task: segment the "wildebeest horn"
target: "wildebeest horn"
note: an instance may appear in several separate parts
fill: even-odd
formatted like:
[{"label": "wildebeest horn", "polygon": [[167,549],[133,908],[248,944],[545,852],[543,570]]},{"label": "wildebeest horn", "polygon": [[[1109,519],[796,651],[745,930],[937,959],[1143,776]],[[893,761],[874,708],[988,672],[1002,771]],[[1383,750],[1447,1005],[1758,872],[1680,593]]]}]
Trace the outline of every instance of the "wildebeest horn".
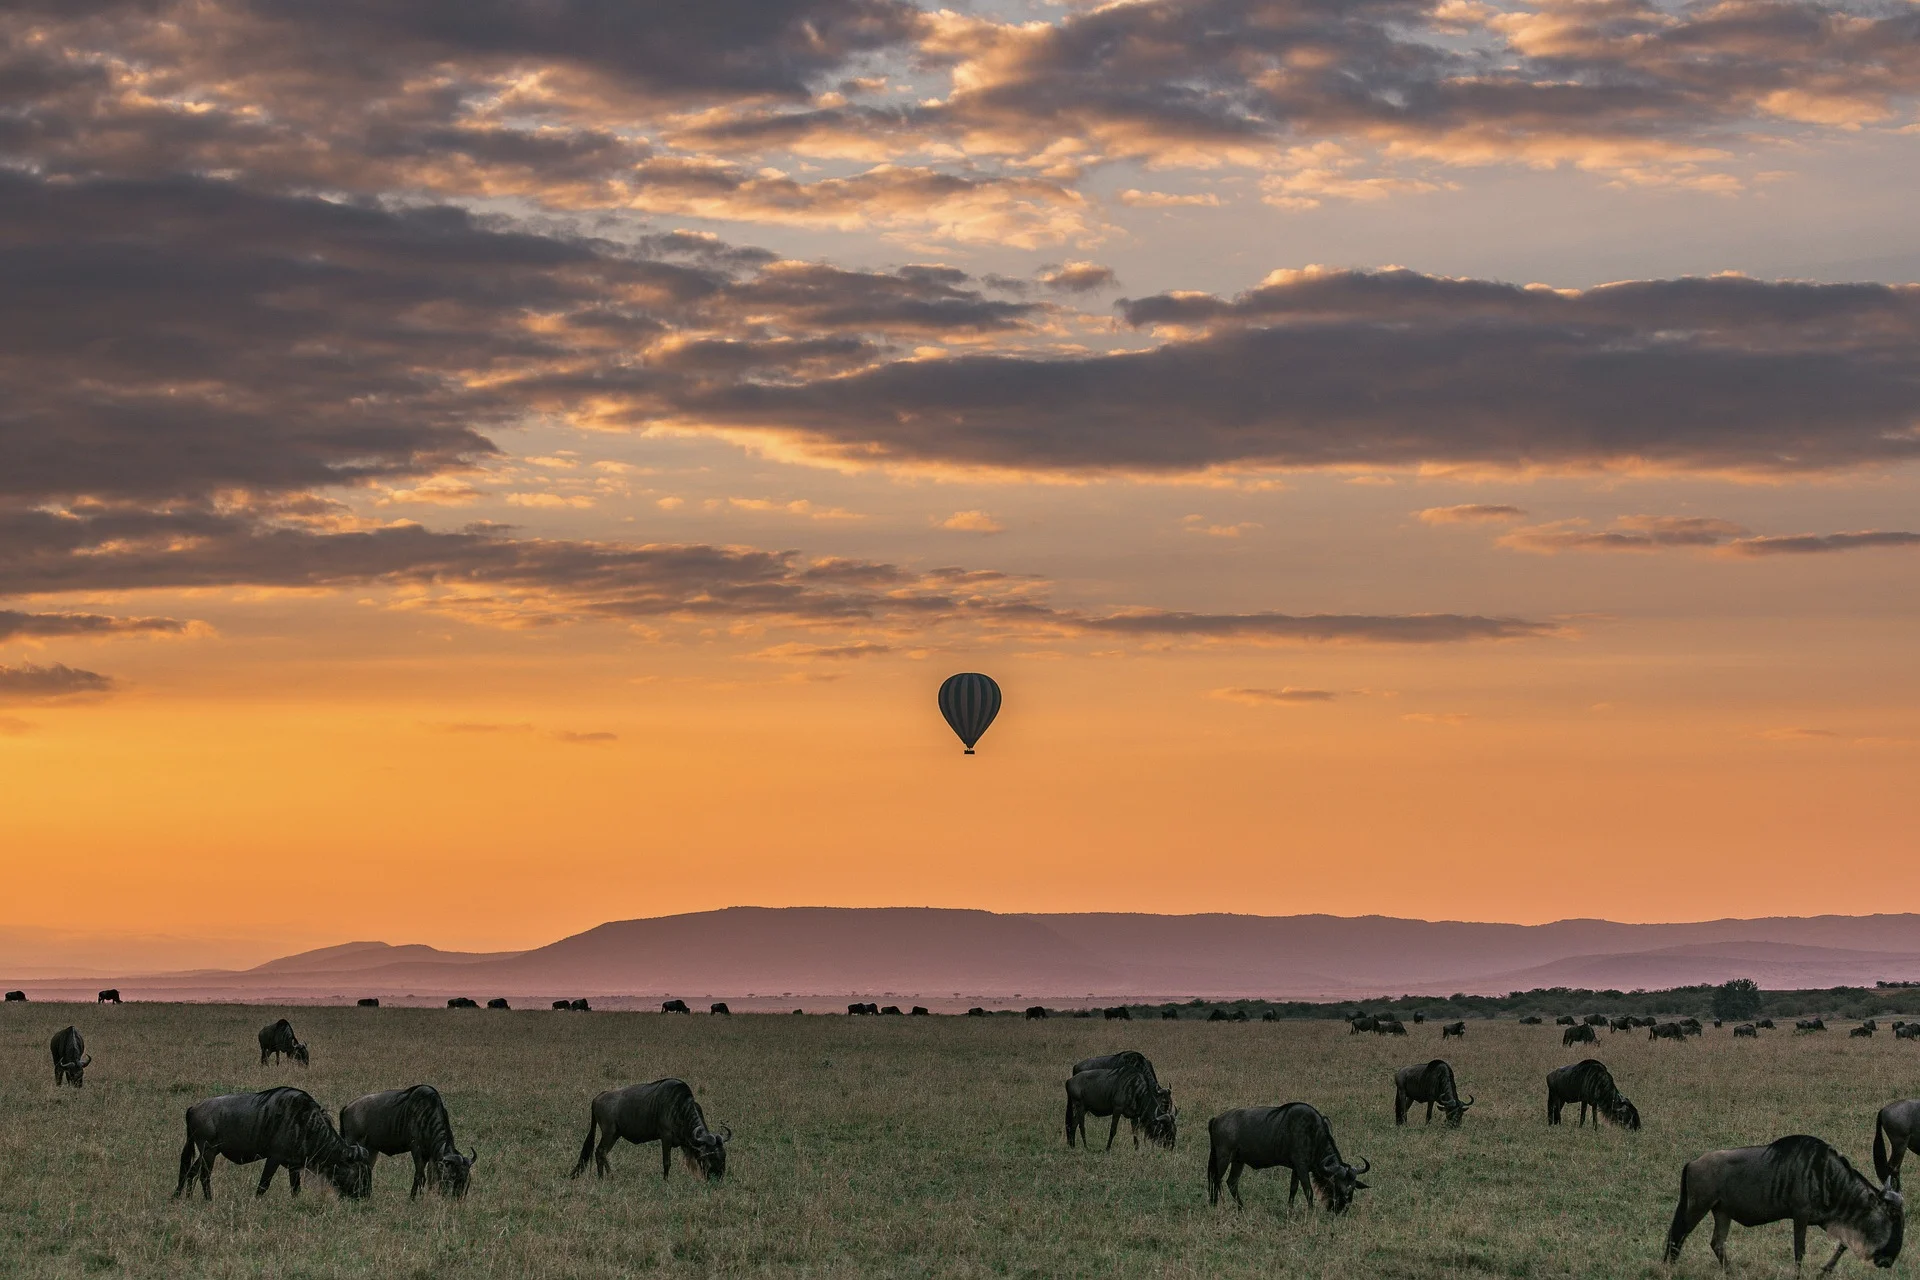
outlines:
[{"label": "wildebeest horn", "polygon": [[1358,1177],[1367,1173],[1370,1169],[1370,1161],[1363,1157],[1362,1166],[1358,1169],[1354,1171],[1354,1176]]},{"label": "wildebeest horn", "polygon": [[470,1149],[467,1159],[470,1168],[477,1163],[477,1147]]},{"label": "wildebeest horn", "polygon": [[78,1065],[82,1068],[89,1066],[91,1062],[91,1055],[84,1055],[82,1060]]},{"label": "wildebeest horn", "polygon": [[731,1127],[723,1125],[719,1127],[725,1131],[716,1135],[723,1144],[731,1140],[734,1136]]},{"label": "wildebeest horn", "polygon": [[1463,1110],[1474,1105],[1475,1099],[1473,1095],[1469,1095],[1465,1102],[1461,1103],[1461,1107]]}]

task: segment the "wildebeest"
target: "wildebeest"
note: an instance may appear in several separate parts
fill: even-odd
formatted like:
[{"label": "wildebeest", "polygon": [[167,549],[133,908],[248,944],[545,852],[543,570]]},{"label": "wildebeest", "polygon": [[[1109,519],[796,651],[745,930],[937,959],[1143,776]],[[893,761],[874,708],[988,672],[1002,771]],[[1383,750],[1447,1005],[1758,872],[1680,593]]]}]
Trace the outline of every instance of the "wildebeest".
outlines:
[{"label": "wildebeest", "polygon": [[1150,1061],[1143,1054],[1128,1050],[1076,1062],[1066,1086],[1066,1135],[1068,1147],[1074,1146],[1076,1132],[1084,1144],[1086,1115],[1112,1118],[1106,1149],[1110,1151],[1121,1117],[1129,1120],[1137,1149],[1143,1127],[1150,1142],[1171,1149],[1176,1142],[1177,1116],[1170,1089],[1161,1087]]},{"label": "wildebeest", "polygon": [[565,999],[556,1000],[551,1003],[551,1009],[557,1011],[566,1011],[571,1009],[572,1005],[570,1001]]},{"label": "wildebeest", "polygon": [[1026,1009],[1025,1016],[1028,1020],[1041,1019],[1046,1019],[1049,1015],[1048,1010],[1043,1006],[1036,1005]]},{"label": "wildebeest", "polygon": [[1350,1019],[1350,1035],[1375,1031],[1378,1021],[1376,1017],[1368,1015],[1360,1015]]},{"label": "wildebeest", "polygon": [[1162,1011],[1161,1016],[1162,1020],[1179,1020],[1180,1015],[1177,1009],[1173,1008],[1168,1008]]},{"label": "wildebeest", "polygon": [[1310,1200],[1317,1193],[1328,1212],[1345,1212],[1355,1192],[1369,1185],[1359,1180],[1371,1167],[1367,1160],[1357,1169],[1342,1160],[1326,1118],[1309,1104],[1297,1102],[1275,1107],[1244,1108],[1225,1112],[1209,1121],[1209,1155],[1207,1169],[1210,1203],[1217,1205],[1222,1177],[1237,1206],[1244,1207],[1237,1187],[1243,1167],[1259,1169],[1281,1166],[1290,1168],[1289,1206],[1300,1189],[1307,1189]]},{"label": "wildebeest", "polygon": [[266,1161],[255,1195],[266,1192],[278,1167],[286,1166],[292,1195],[299,1194],[301,1172],[309,1167],[322,1174],[344,1197],[361,1198],[369,1193],[372,1157],[365,1147],[341,1139],[325,1109],[303,1090],[284,1086],[253,1093],[216,1096],[195,1104],[185,1111],[186,1141],[181,1153],[175,1199],[184,1194],[197,1174],[205,1199],[211,1200],[210,1174],[216,1158],[223,1156],[235,1164]]},{"label": "wildebeest", "polygon": [[4,1002],[27,1002],[27,996],[23,990],[13,990],[5,992]]},{"label": "wildebeest", "polygon": [[929,1009],[924,1006],[914,1005],[909,1011],[909,1016],[931,1016]]},{"label": "wildebeest", "polygon": [[1908,1023],[1896,1029],[1895,1036],[1899,1039],[1920,1039],[1920,1023]]},{"label": "wildebeest", "polygon": [[1770,1019],[1761,1019],[1754,1024],[1759,1028],[1764,1029],[1775,1029],[1775,1023]]},{"label": "wildebeest", "polygon": [[406,1088],[368,1094],[341,1108],[340,1133],[344,1140],[368,1149],[369,1177],[375,1155],[412,1154],[415,1172],[409,1199],[416,1197],[424,1184],[433,1186],[447,1197],[464,1197],[477,1156],[477,1148],[462,1156],[455,1143],[446,1106],[434,1086],[421,1084]]},{"label": "wildebeest", "polygon": [[55,1086],[70,1082],[76,1088],[84,1087],[84,1071],[91,1061],[90,1055],[86,1055],[84,1039],[74,1026],[70,1025],[54,1035],[50,1043]]},{"label": "wildebeest", "polygon": [[1411,1019],[1416,1025],[1423,1024],[1426,1019],[1426,1015],[1422,1011],[1416,1010],[1411,1014]]},{"label": "wildebeest", "polygon": [[1867,1018],[1860,1024],[1870,1031],[1878,1031],[1878,1024],[1875,1018]]},{"label": "wildebeest", "polygon": [[1103,1016],[1108,1020],[1131,1020],[1131,1014],[1126,1006],[1114,1006],[1103,1009]]},{"label": "wildebeest", "polygon": [[106,989],[98,992],[96,1002],[102,1003],[121,1004],[121,993],[116,989]]},{"label": "wildebeest", "polygon": [[378,998],[369,997],[357,999],[357,1007],[370,1008],[376,1008],[380,1007],[380,1002]]},{"label": "wildebeest", "polygon": [[1271,1008],[1262,1013],[1261,1021],[1267,1023],[1274,1023],[1281,1020],[1279,1013]]},{"label": "wildebeest", "polygon": [[1579,1103],[1579,1126],[1585,1126],[1590,1107],[1596,1131],[1601,1116],[1630,1131],[1640,1130],[1641,1120],[1636,1107],[1618,1090],[1608,1069],[1598,1060],[1588,1059],[1579,1063],[1553,1070],[1547,1075],[1548,1091],[1547,1118],[1550,1125],[1560,1125],[1563,1106],[1572,1103]]},{"label": "wildebeest", "polygon": [[885,1005],[879,1011],[882,1016],[904,1016],[903,1012],[899,1006],[895,1005]]},{"label": "wildebeest", "polygon": [[1426,1103],[1426,1122],[1431,1122],[1435,1105],[1439,1105],[1445,1114],[1447,1124],[1458,1127],[1462,1122],[1465,1111],[1473,1105],[1475,1099],[1470,1095],[1464,1102],[1460,1099],[1450,1064],[1445,1060],[1436,1058],[1426,1063],[1403,1067],[1396,1072],[1395,1125],[1404,1125],[1411,1107],[1420,1103]]},{"label": "wildebeest", "polygon": [[1577,1021],[1573,1015],[1561,1015],[1555,1018],[1556,1025],[1567,1026],[1575,1025]]},{"label": "wildebeest", "polygon": [[1518,1020],[1523,1025],[1541,1025],[1543,1020],[1540,1016],[1534,1015],[1529,1015]]},{"label": "wildebeest", "polygon": [[1824,1021],[1817,1017],[1812,1019],[1804,1019],[1796,1020],[1795,1026],[1796,1032],[1826,1031]]},{"label": "wildebeest", "polygon": [[1443,1025],[1441,1029],[1443,1040],[1447,1038],[1463,1038],[1466,1030],[1466,1022],[1462,1020]]},{"label": "wildebeest", "polygon": [[661,1007],[663,1013],[673,1013],[690,1014],[690,1007],[684,1000],[675,998],[664,1001]]},{"label": "wildebeest", "polygon": [[1681,1024],[1669,1022],[1657,1025],[1649,1029],[1649,1041],[1664,1039],[1679,1042],[1684,1040],[1686,1033],[1685,1029]]},{"label": "wildebeest", "polygon": [[567,1003],[570,1011],[591,1011],[591,1006],[586,998],[576,998]]},{"label": "wildebeest", "polygon": [[1612,1018],[1607,1024],[1611,1032],[1631,1031],[1636,1025],[1633,1018],[1626,1016]]},{"label": "wildebeest", "polygon": [[987,1012],[984,1008],[976,1006],[968,1009],[966,1013],[967,1017],[987,1017]]},{"label": "wildebeest", "polygon": [[266,1066],[270,1054],[277,1063],[283,1053],[304,1067],[311,1065],[308,1045],[298,1040],[288,1019],[282,1018],[260,1030],[257,1037],[260,1049],[260,1064]]},{"label": "wildebeest", "polygon": [[[1409,1034],[1404,1024],[1396,1019],[1389,1020],[1383,1019],[1377,1023],[1375,1030],[1377,1034],[1395,1035],[1405,1035]],[[1237,1017],[1244,1018],[1244,1012],[1237,1015]]]},{"label": "wildebeest", "polygon": [[1890,1186],[1876,1187],[1826,1142],[1810,1136],[1792,1135],[1767,1145],[1709,1152],[1689,1162],[1683,1168],[1681,1189],[1665,1248],[1666,1261],[1675,1261],[1688,1234],[1710,1211],[1716,1218],[1710,1247],[1723,1265],[1730,1265],[1724,1244],[1732,1221],[1748,1227],[1791,1219],[1796,1266],[1804,1259],[1806,1227],[1819,1226],[1840,1244],[1822,1271],[1831,1271],[1848,1247],[1884,1269],[1896,1261],[1902,1244],[1904,1213],[1900,1194]]},{"label": "wildebeest", "polygon": [[[593,1099],[589,1129],[570,1177],[579,1178],[592,1158],[598,1177],[605,1177],[611,1169],[606,1155],[621,1138],[636,1144],[661,1142],[663,1180],[670,1174],[672,1151],[678,1147],[689,1170],[711,1181],[724,1175],[726,1163],[725,1145],[733,1136],[730,1128],[722,1125],[722,1133],[709,1130],[691,1089],[680,1079],[668,1078],[603,1092]],[[595,1145],[596,1130],[600,1141]]]},{"label": "wildebeest", "polygon": [[1576,1043],[1597,1043],[1597,1037],[1593,1027],[1582,1024],[1568,1025],[1563,1035],[1563,1047],[1572,1045]]},{"label": "wildebeest", "polygon": [[1584,1024],[1598,1028],[1609,1025],[1609,1019],[1607,1015],[1596,1013],[1588,1015],[1584,1018]]},{"label": "wildebeest", "polygon": [[1734,1027],[1732,1032],[1733,1038],[1758,1038],[1758,1029],[1753,1023],[1742,1023]]},{"label": "wildebeest", "polygon": [[1920,1149],[1920,1100],[1905,1100],[1891,1103],[1881,1109],[1876,1118],[1873,1144],[1873,1157],[1876,1174],[1886,1183],[1898,1189],[1900,1182],[1900,1167],[1908,1150]]},{"label": "wildebeest", "polygon": [[494,1010],[510,1010],[511,1007],[507,999],[502,997],[491,998],[487,1003],[487,1008]]},{"label": "wildebeest", "polygon": [[714,1002],[710,1005],[709,1014],[715,1016],[730,1016],[730,1009],[725,1002]]},{"label": "wildebeest", "polygon": [[478,1002],[468,997],[455,997],[447,1000],[446,1007],[450,1009],[458,1009],[479,1008]]},{"label": "wildebeest", "polygon": [[1849,1032],[1849,1038],[1872,1038],[1875,1034],[1875,1030],[1872,1026],[1862,1025],[1851,1029]]}]

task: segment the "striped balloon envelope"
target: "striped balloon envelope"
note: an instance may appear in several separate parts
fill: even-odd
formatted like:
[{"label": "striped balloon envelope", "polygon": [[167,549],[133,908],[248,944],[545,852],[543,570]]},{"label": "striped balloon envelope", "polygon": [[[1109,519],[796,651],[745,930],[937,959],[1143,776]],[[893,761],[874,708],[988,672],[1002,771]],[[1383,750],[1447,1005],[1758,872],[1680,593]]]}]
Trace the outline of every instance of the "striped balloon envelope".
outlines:
[{"label": "striped balloon envelope", "polygon": [[965,754],[975,754],[974,747],[992,723],[1000,709],[1002,700],[1000,688],[993,679],[983,674],[969,672],[952,675],[941,686],[938,697],[940,710],[949,725],[965,746]]}]

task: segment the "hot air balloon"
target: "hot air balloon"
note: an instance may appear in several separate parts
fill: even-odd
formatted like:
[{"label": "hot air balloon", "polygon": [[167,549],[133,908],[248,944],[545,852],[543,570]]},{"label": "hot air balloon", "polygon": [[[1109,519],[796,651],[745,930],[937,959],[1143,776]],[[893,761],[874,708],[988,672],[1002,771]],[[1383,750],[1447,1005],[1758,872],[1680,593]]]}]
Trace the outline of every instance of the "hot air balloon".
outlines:
[{"label": "hot air balloon", "polygon": [[984,674],[968,672],[951,675],[941,686],[938,696],[939,707],[946,721],[966,747],[964,754],[975,754],[974,747],[994,720],[1001,706],[1001,692],[996,682]]}]

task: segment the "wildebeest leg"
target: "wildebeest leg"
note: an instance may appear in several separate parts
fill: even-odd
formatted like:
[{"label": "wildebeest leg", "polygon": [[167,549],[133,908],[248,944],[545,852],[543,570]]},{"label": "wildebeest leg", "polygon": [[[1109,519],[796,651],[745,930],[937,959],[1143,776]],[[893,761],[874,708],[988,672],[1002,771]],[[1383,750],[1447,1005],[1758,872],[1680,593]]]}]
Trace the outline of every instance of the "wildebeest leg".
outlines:
[{"label": "wildebeest leg", "polygon": [[1075,1141],[1076,1109],[1072,1098],[1069,1094],[1066,1104],[1065,1120],[1067,1145],[1070,1149],[1074,1147]]},{"label": "wildebeest leg", "polygon": [[[1290,1170],[1288,1198],[1289,1210],[1293,1206],[1297,1192],[1308,1185],[1298,1170]],[[1309,1190],[1309,1198],[1311,1204],[1311,1191]]]},{"label": "wildebeest leg", "polygon": [[210,1181],[211,1170],[218,1153],[216,1147],[211,1143],[202,1144],[199,1159],[199,1174],[204,1198],[207,1202],[212,1200]]},{"label": "wildebeest leg", "polygon": [[173,1197],[177,1199],[183,1194],[193,1178],[198,1157],[198,1148],[194,1139],[189,1135],[180,1156],[179,1167],[179,1177]]},{"label": "wildebeest leg", "polygon": [[423,1153],[415,1152],[413,1155],[415,1170],[413,1183],[410,1192],[410,1200],[416,1198],[425,1180],[426,1175],[427,1161]]},{"label": "wildebeest leg", "polygon": [[1560,1121],[1561,1104],[1550,1091],[1547,1110],[1547,1121],[1549,1125],[1557,1125]]},{"label": "wildebeest leg", "polygon": [[1797,1270],[1802,1264],[1805,1252],[1806,1231],[1808,1223],[1804,1220],[1796,1219],[1793,1224],[1794,1246],[1794,1258]]},{"label": "wildebeest leg", "polygon": [[278,1162],[269,1157],[265,1163],[264,1169],[256,1190],[257,1196],[266,1194],[268,1190],[273,1177],[279,1166]]},{"label": "wildebeest leg", "polygon": [[302,1166],[294,1164],[287,1167],[288,1177],[290,1185],[290,1195],[296,1196],[300,1193],[301,1185],[301,1176]]},{"label": "wildebeest leg", "polygon": [[[1717,1205],[1714,1210],[1715,1227],[1710,1243],[1711,1250],[1724,1267],[1730,1267],[1730,1259],[1725,1248],[1725,1244],[1732,1220],[1729,1211]],[[1804,1224],[1797,1224],[1795,1229],[1796,1251],[1796,1263],[1803,1252],[1804,1240]]]},{"label": "wildebeest leg", "polygon": [[610,1151],[620,1138],[617,1129],[611,1127],[603,1128],[601,1139],[594,1152],[596,1176],[604,1178],[610,1173],[610,1164],[607,1158]]},{"label": "wildebeest leg", "polygon": [[1843,1244],[1836,1249],[1834,1254],[1827,1264],[1821,1268],[1822,1273],[1831,1272],[1837,1264],[1840,1259],[1841,1255],[1845,1253],[1847,1246]]},{"label": "wildebeest leg", "polygon": [[1426,1110],[1425,1123],[1430,1124],[1433,1117],[1434,1102],[1430,1101],[1426,1105]]},{"label": "wildebeest leg", "polygon": [[1109,1136],[1105,1150],[1110,1151],[1114,1140],[1117,1135],[1117,1128],[1120,1117],[1119,1112],[1116,1110],[1112,1117]]},{"label": "wildebeest leg", "polygon": [[1244,1165],[1236,1156],[1231,1165],[1226,1178],[1226,1184],[1235,1202],[1237,1208],[1244,1209],[1244,1203],[1237,1188]]},{"label": "wildebeest leg", "polygon": [[1218,1152],[1210,1146],[1206,1173],[1208,1184],[1210,1205],[1218,1206],[1220,1183],[1224,1170],[1220,1167]]}]

